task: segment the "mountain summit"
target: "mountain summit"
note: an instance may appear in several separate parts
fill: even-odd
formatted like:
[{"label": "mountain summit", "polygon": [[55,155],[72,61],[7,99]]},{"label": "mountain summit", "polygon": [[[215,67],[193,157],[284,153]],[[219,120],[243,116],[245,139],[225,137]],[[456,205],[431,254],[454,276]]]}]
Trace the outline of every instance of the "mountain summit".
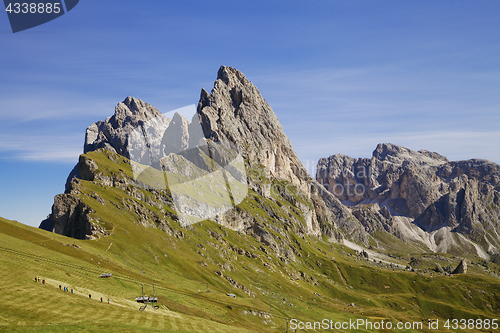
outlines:
[{"label": "mountain summit", "polygon": [[241,149],[244,157],[256,163],[262,164],[270,177],[289,181],[306,192],[308,191],[307,183],[312,180],[297,156],[276,115],[255,86],[239,71],[233,68],[222,66],[219,70],[213,89],[210,94],[203,88],[197,109],[203,129],[206,138],[216,141],[228,141],[236,143]]},{"label": "mountain summit", "polygon": [[[341,234],[334,232],[335,224],[332,212],[327,208],[325,202],[319,195],[318,187],[322,187],[309,174],[297,156],[277,117],[272,109],[261,95],[258,89],[239,71],[231,67],[222,66],[219,70],[214,86],[210,94],[203,88],[197,110],[205,137],[215,141],[227,141],[235,143],[239,148],[244,158],[248,160],[251,168],[258,165],[262,176],[249,178],[249,184],[253,190],[265,197],[270,197],[270,184],[262,179],[279,180],[287,181],[294,187],[298,188],[311,204],[299,206],[307,221],[308,233],[318,236],[322,233],[341,240]],[[282,195],[291,196],[292,189],[284,187]],[[338,205],[334,210],[337,216],[342,208]],[[327,199],[336,201],[333,197]]]}]

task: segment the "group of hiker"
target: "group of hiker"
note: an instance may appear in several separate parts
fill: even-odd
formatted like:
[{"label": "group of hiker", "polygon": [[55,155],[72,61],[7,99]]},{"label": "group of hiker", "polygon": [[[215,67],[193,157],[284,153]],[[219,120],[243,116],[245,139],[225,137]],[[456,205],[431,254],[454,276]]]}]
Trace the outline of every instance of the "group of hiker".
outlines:
[{"label": "group of hiker", "polygon": [[[64,292],[66,292],[70,290],[66,287],[63,287]],[[62,287],[60,284],[59,287],[60,291],[62,288]],[[71,293],[73,293],[73,289],[71,289]]]},{"label": "group of hiker", "polygon": [[[64,291],[65,292],[71,291],[71,292],[73,295],[74,291],[73,289],[70,290],[68,287],[59,285],[59,289]],[[43,284],[41,285],[45,285],[45,280],[44,278],[41,282],[40,279],[41,278],[35,277],[35,282],[39,283],[40,282]],[[103,301],[103,298],[101,296],[100,300],[102,304]],[[108,299],[107,298],[107,303],[110,304],[110,300]],[[89,299],[91,299],[91,294],[89,294]]]},{"label": "group of hiker", "polygon": [[[60,290],[64,290],[64,292],[69,292],[70,290],[69,288],[64,286],[64,287],[60,285],[59,284],[59,288]],[[40,278],[36,277],[35,276],[34,280],[39,283],[40,282]],[[42,285],[45,285],[45,279],[44,279],[41,281]],[[74,291],[75,290],[71,289],[71,293],[74,293]]]}]

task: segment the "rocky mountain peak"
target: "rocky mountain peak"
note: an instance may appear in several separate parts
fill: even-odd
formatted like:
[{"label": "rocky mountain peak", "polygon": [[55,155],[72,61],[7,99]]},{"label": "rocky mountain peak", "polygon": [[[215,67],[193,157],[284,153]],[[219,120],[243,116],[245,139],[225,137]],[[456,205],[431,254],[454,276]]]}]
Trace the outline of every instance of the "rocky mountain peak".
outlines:
[{"label": "rocky mountain peak", "polygon": [[217,80],[220,80],[230,87],[243,86],[247,85],[249,82],[248,80],[243,73],[234,68],[225,66],[221,66],[218,72],[217,76]]},{"label": "rocky mountain peak", "polygon": [[124,120],[128,117],[132,117],[130,119],[131,121],[138,120],[148,120],[160,114],[160,112],[150,104],[146,103],[139,99],[128,96],[123,102],[119,103],[115,109],[115,114],[114,116],[116,120]]},{"label": "rocky mountain peak", "polygon": [[382,161],[387,161],[393,163],[401,164],[405,161],[411,161],[415,163],[424,164],[438,164],[448,162],[447,158],[435,152],[431,152],[424,150],[415,151],[408,148],[389,143],[382,143],[378,144],[372,155],[376,159]]},{"label": "rocky mountain peak", "polygon": [[180,113],[179,112],[175,112],[173,118],[172,116],[172,121],[175,123],[184,123],[189,124],[190,122],[189,120]]},{"label": "rocky mountain peak", "polygon": [[210,94],[203,88],[197,110],[202,126],[205,137],[216,142],[231,142],[237,145],[241,151],[243,157],[265,166],[269,177],[287,180],[307,191],[306,180],[311,178],[298,158],[277,117],[272,109],[261,95],[258,89],[239,71],[231,67],[222,66],[219,70],[217,79]]},{"label": "rocky mountain peak", "polygon": [[127,97],[124,101],[118,104],[115,108],[115,112],[113,116],[109,117],[104,121],[98,121],[87,128],[86,133],[84,147],[84,153],[96,150],[100,148],[104,148],[129,158],[132,156],[129,148],[129,138],[138,126],[142,127],[150,140],[149,145],[156,146],[161,142],[161,138],[170,121],[153,106],[139,99],[132,97]]},{"label": "rocky mountain peak", "polygon": [[162,147],[164,156],[167,156],[171,153],[178,153],[183,151],[189,148],[189,139],[190,135],[189,130],[190,121],[181,114],[176,112],[173,117],[171,122],[170,122],[163,135],[162,142]]},{"label": "rocky mountain peak", "polygon": [[408,154],[413,151],[407,148],[396,145],[389,143],[379,143],[376,148],[373,152],[372,156],[380,160],[384,160],[387,155],[394,156],[396,156],[402,154]]}]

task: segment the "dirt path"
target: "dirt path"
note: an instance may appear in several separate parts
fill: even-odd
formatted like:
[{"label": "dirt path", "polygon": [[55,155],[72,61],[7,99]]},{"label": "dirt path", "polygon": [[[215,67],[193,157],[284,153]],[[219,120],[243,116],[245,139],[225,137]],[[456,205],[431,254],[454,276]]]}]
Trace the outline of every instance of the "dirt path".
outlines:
[{"label": "dirt path", "polygon": [[338,266],[337,263],[333,262],[336,269],[342,280],[344,284],[344,285],[348,285],[347,281]]}]

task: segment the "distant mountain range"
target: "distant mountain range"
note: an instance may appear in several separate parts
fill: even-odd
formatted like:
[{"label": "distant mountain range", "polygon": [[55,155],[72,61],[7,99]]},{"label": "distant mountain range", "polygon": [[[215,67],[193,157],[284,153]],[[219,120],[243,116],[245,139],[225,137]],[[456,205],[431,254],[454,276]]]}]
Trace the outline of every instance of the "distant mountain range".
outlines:
[{"label": "distant mountain range", "polygon": [[327,188],[344,204],[350,208],[357,221],[339,225],[346,230],[343,235],[353,240],[360,240],[367,245],[373,237],[379,246],[384,247],[383,242],[379,242],[374,235],[378,232],[388,233],[397,237],[405,242],[411,242],[435,252],[447,252],[456,254],[470,253],[488,259],[490,254],[497,253],[500,246],[500,192],[500,166],[488,161],[475,159],[455,162],[451,162],[437,153],[423,150],[417,152],[409,149],[391,144],[379,144],[373,153],[372,158],[355,159],[347,156],[338,154],[319,160],[316,179]]}]

